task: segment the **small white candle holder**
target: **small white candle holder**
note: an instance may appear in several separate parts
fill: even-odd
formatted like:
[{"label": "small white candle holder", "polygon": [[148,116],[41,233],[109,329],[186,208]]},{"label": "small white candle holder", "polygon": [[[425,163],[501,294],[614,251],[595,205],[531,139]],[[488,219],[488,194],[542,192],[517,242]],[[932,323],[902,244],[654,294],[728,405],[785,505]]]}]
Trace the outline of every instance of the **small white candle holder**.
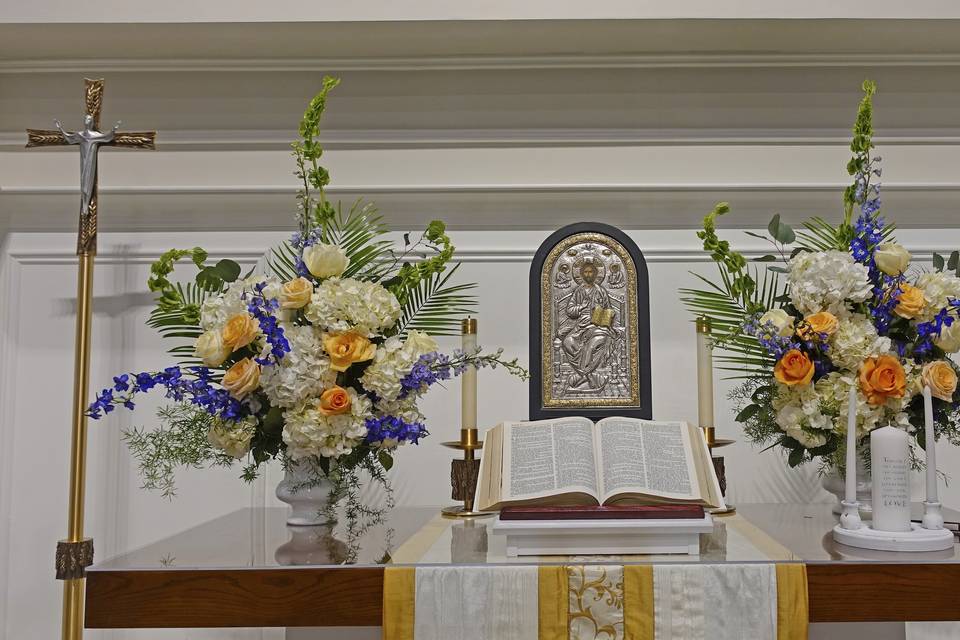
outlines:
[{"label": "small white candle holder", "polygon": [[[924,513],[922,524],[910,523],[910,530],[900,532],[880,531],[862,522],[859,512],[859,502],[854,499],[850,501],[850,490],[846,499],[842,501],[843,510],[838,524],[833,528],[833,537],[836,542],[848,546],[879,551],[910,552],[928,552],[952,549],[954,542],[954,533],[944,528],[940,502],[936,500],[936,495],[928,495],[924,505]],[[856,484],[856,465],[848,463],[846,469],[848,487]],[[849,429],[855,428],[855,399],[851,393]],[[936,466],[934,456],[928,451],[928,464]],[[932,488],[935,494],[936,486]]]}]

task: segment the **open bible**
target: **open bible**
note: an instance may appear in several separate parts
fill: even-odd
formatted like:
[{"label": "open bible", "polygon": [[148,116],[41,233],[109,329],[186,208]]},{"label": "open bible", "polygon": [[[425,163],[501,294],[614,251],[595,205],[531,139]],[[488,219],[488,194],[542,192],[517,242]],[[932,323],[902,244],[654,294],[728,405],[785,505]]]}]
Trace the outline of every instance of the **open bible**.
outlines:
[{"label": "open bible", "polygon": [[477,505],[480,510],[491,511],[510,505],[694,504],[709,507],[724,507],[724,501],[702,430],[685,422],[660,422],[621,417],[605,418],[596,423],[583,416],[530,422],[506,422],[487,431],[477,487]]}]

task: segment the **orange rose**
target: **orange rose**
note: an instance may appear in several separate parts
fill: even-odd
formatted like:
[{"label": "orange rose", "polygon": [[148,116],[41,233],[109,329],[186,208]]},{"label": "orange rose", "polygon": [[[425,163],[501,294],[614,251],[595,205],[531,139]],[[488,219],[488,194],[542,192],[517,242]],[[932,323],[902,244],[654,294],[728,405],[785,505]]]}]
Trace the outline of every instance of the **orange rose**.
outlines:
[{"label": "orange rose", "polygon": [[224,345],[235,351],[250,344],[256,337],[259,330],[257,321],[247,313],[240,313],[230,318],[222,329],[222,340]]},{"label": "orange rose", "polygon": [[806,316],[797,331],[798,335],[805,340],[813,340],[819,337],[819,334],[826,334],[828,337],[837,331],[839,324],[838,320],[834,314],[825,311]]},{"label": "orange rose", "polygon": [[774,375],[778,381],[789,386],[811,384],[815,369],[813,364],[809,357],[804,353],[796,349],[792,349],[785,353],[775,366]]},{"label": "orange rose", "polygon": [[329,416],[341,414],[350,410],[351,404],[351,399],[347,391],[343,388],[335,385],[321,394],[318,407],[319,412],[325,416]]},{"label": "orange rose", "polygon": [[240,400],[253,391],[258,388],[260,376],[260,366],[250,358],[244,358],[232,366],[225,374],[221,384],[235,399]]},{"label": "orange rose", "polygon": [[904,369],[896,356],[886,355],[868,358],[860,367],[859,376],[860,387],[870,404],[877,406],[881,405],[889,398],[901,398],[905,395],[906,379]]},{"label": "orange rose", "polygon": [[956,391],[958,380],[956,373],[951,365],[945,361],[941,360],[927,363],[922,369],[921,378],[923,384],[930,387],[932,396],[948,402],[952,401],[954,392]]},{"label": "orange rose", "polygon": [[901,317],[908,319],[916,318],[922,312],[926,305],[926,301],[924,295],[923,290],[912,285],[904,283],[900,285],[901,292],[899,297],[897,306],[894,308],[894,312]]},{"label": "orange rose", "polygon": [[342,334],[325,336],[323,341],[324,347],[331,359],[331,369],[335,371],[345,371],[353,363],[366,361],[372,359],[377,347],[368,339],[355,333],[350,332]]}]

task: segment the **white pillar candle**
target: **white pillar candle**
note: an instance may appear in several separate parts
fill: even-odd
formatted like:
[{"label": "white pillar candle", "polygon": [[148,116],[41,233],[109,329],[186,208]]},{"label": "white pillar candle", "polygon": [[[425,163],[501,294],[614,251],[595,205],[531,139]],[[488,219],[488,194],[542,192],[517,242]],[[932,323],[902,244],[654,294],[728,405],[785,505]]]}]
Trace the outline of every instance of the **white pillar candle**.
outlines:
[{"label": "white pillar candle", "polygon": [[909,457],[909,446],[907,433],[901,430],[888,426],[873,431],[870,438],[871,448],[871,468],[873,480],[873,528],[878,531],[891,532],[903,532],[911,530],[910,518]]},{"label": "white pillar candle", "polygon": [[698,385],[698,421],[701,428],[714,427],[713,373],[712,352],[710,341],[710,333],[711,329],[709,319],[702,317],[696,320],[697,338],[697,363]]},{"label": "white pillar candle", "polygon": [[[474,429],[477,425],[477,368],[468,365],[461,375],[462,404],[461,429]],[[472,318],[463,319],[462,328],[462,349],[466,354],[471,355],[475,353],[477,348],[477,320]]]},{"label": "white pillar candle", "polygon": [[934,425],[931,387],[925,386],[923,390],[924,406],[925,428],[926,472],[926,502],[938,502],[938,491],[936,473],[936,459]]},{"label": "white pillar candle", "polygon": [[856,426],[857,410],[857,387],[852,385],[849,392],[846,449],[845,490],[845,500],[851,504],[857,501],[856,491],[857,478],[856,467],[857,430]]}]

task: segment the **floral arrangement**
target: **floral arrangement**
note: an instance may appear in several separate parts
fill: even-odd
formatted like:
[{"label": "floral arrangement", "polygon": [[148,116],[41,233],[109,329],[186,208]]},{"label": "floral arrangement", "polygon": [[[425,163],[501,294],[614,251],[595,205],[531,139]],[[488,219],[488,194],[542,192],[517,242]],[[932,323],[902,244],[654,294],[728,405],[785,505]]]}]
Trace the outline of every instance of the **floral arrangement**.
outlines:
[{"label": "floral arrangement", "polygon": [[892,424],[912,434],[923,428],[922,386],[932,388],[937,436],[960,444],[960,394],[957,390],[958,368],[948,356],[960,348],[960,253],[954,251],[947,259],[935,253],[931,270],[914,265],[910,253],[894,240],[894,226],[881,218],[880,158],[873,154],[872,99],[877,87],[867,80],[853,131],[852,156],[847,168],[854,181],[844,192],[844,216],[837,226],[818,216],[807,221],[796,231],[775,215],[768,225],[769,236],[745,232],[772,243],[775,253],[753,259],[754,265],[717,236],[716,220],[730,210],[726,203],[719,203],[707,217],[698,236],[719,268],[719,282],[698,276],[708,288],[681,290],[689,311],[710,318],[721,367],[742,381],[730,394],[748,438],[755,443],[785,449],[791,467],[818,458],[825,468],[843,468],[849,390],[855,386],[858,392],[857,435],[861,438],[876,428]]},{"label": "floral arrangement", "polygon": [[[175,467],[227,464],[246,459],[242,477],[252,481],[260,465],[272,459],[309,467],[316,479],[331,477],[336,483],[355,485],[360,468],[380,480],[393,464],[393,451],[402,444],[417,443],[429,433],[417,402],[430,387],[468,368],[503,365],[513,374],[526,378],[527,371],[498,352],[442,353],[434,336],[458,335],[462,317],[473,310],[472,284],[450,284],[454,247],[441,221],[432,221],[415,242],[405,233],[402,249],[384,237],[388,229],[373,205],[358,201],[347,211],[325,198],[330,175],[319,163],[323,151],[317,136],[328,93],[339,81],[326,77],[321,91],[311,102],[300,125],[301,140],[292,145],[302,186],[298,194],[297,233],[271,253],[262,271],[242,275],[238,263],[225,259],[209,265],[207,252],[200,248],[167,251],[152,266],[148,287],[159,296],[148,323],[165,337],[182,341],[171,350],[181,362],[159,372],[123,373],[90,404],[88,415],[96,420],[119,406],[134,409],[136,396],[160,388],[174,404],[160,409],[158,430],[130,430],[124,435],[139,461],[145,485],[172,495]],[[199,270],[193,283],[175,283],[168,280],[177,261],[188,257]]]}]

